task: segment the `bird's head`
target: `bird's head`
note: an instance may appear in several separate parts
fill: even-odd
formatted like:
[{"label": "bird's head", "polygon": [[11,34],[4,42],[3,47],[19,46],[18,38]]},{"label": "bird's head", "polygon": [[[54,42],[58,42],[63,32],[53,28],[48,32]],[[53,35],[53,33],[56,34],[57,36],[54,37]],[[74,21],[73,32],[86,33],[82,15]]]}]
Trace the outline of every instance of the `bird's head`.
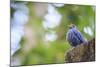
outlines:
[{"label": "bird's head", "polygon": [[68,25],[69,29],[75,28],[77,27],[73,24],[69,24],[71,25]]}]

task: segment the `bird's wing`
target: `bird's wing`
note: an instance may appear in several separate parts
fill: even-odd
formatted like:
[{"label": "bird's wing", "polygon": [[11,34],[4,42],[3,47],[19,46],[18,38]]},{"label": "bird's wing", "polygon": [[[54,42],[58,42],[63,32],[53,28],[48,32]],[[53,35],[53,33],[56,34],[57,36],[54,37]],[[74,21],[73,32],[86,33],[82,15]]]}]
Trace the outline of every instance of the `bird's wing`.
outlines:
[{"label": "bird's wing", "polygon": [[84,42],[84,39],[80,32],[76,29],[72,29],[68,31],[67,35],[67,39],[70,45],[75,46],[79,44]]},{"label": "bird's wing", "polygon": [[73,32],[78,39],[79,40],[81,41],[79,42],[84,42],[85,41],[84,38],[80,32],[76,29],[74,29]]}]

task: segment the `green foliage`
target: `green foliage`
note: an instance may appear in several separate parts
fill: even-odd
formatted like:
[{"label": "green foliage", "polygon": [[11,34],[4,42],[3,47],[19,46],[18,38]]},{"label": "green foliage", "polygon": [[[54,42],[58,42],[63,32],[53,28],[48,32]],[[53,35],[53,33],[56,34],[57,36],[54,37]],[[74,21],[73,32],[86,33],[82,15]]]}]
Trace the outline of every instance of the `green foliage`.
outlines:
[{"label": "green foliage", "polygon": [[28,26],[32,27],[32,31],[35,33],[36,39],[36,46],[32,48],[31,49],[28,53],[25,53],[25,51],[20,50],[23,49],[24,44],[26,43],[26,39],[23,37],[20,43],[22,46],[22,48],[18,51],[20,52],[15,54],[18,55],[19,55],[23,53],[25,55],[21,55],[24,59],[22,63],[22,65],[39,64],[45,64],[58,63],[62,63],[66,62],[64,60],[65,52],[71,48],[67,41],[66,40],[66,33],[68,29],[68,28],[67,24],[68,25],[72,23],[76,25],[79,30],[83,35],[85,38],[90,39],[93,37],[95,37],[95,34],[92,35],[94,36],[89,36],[91,35],[87,34],[83,31],[84,27],[89,27],[91,28],[93,33],[95,33],[95,29],[92,26],[94,25],[95,28],[95,11],[93,10],[93,6],[73,5],[65,5],[62,7],[57,7],[56,10],[62,15],[61,24],[57,27],[54,29],[52,30],[55,31],[57,33],[58,37],[56,41],[52,42],[45,42],[43,39],[43,37],[47,31],[49,31],[52,29],[45,30],[42,25],[42,21],[44,20],[43,17],[37,17],[34,9],[33,6],[34,3],[30,3],[30,1],[27,5],[29,9],[29,20],[27,24],[25,25]]}]

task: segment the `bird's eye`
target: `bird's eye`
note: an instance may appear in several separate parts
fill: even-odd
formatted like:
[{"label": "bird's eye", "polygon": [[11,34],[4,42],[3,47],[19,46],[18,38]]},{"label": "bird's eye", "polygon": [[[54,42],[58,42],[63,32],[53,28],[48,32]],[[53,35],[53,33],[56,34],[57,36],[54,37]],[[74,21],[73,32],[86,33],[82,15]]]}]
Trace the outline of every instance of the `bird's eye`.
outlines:
[{"label": "bird's eye", "polygon": [[77,26],[73,25],[72,28],[73,26],[73,28]]},{"label": "bird's eye", "polygon": [[69,27],[71,29],[74,27]]}]

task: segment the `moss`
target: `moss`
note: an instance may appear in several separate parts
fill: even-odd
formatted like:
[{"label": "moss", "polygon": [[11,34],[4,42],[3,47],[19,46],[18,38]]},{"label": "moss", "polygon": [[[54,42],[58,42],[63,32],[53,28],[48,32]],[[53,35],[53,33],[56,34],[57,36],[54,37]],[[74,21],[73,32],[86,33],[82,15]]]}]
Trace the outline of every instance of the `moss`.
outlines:
[{"label": "moss", "polygon": [[95,61],[95,39],[93,37],[93,39],[87,42],[88,43],[84,43],[80,45],[79,45],[76,47],[74,47],[67,52],[65,54],[65,62],[69,63],[76,62],[82,62]]}]

